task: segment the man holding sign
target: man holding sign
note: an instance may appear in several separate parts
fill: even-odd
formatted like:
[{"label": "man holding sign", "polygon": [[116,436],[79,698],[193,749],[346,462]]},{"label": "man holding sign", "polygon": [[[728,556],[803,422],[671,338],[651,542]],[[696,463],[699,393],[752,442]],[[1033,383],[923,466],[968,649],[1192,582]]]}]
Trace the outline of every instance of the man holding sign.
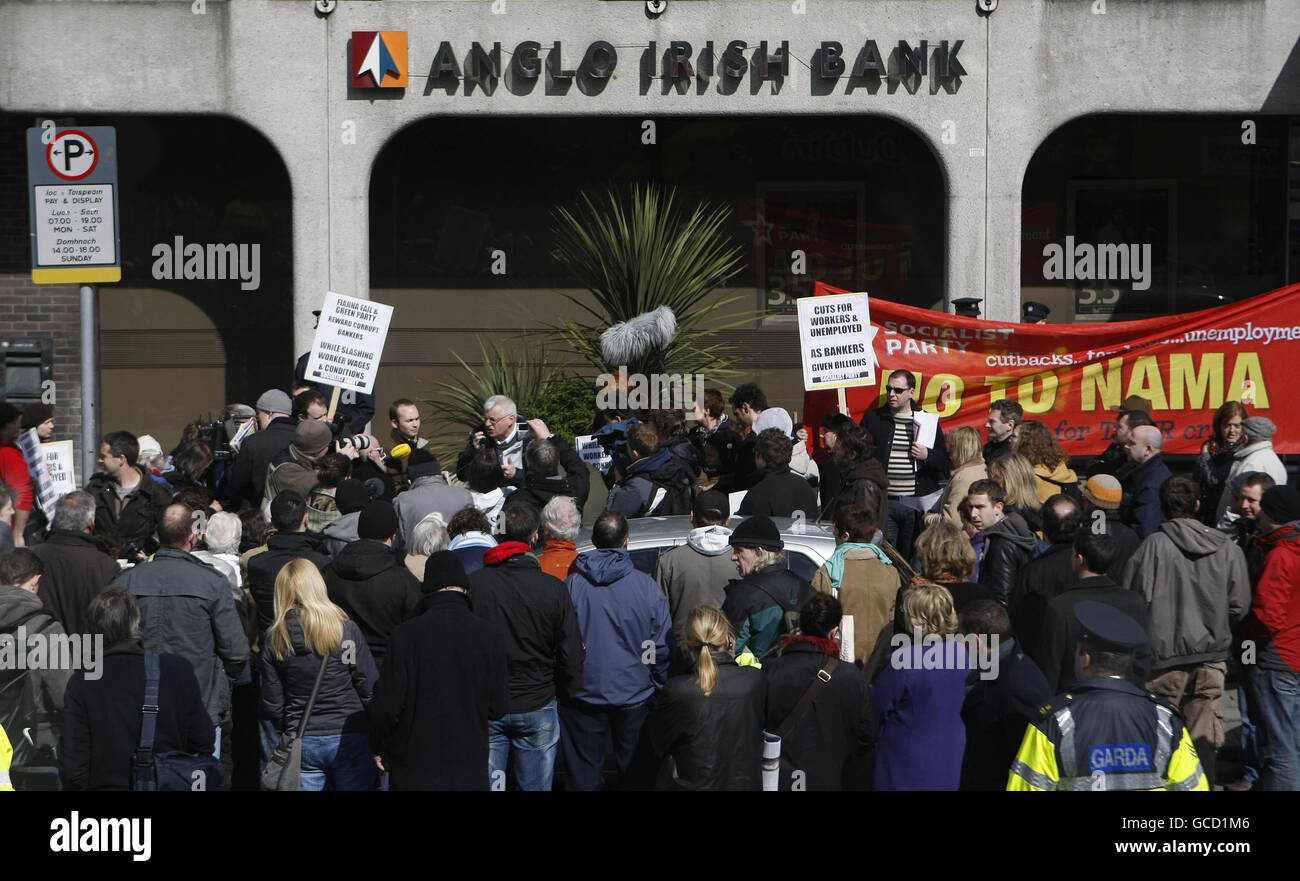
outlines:
[{"label": "man holding sign", "polygon": [[940,481],[948,475],[948,461],[943,433],[938,426],[938,417],[914,407],[916,378],[909,370],[897,369],[888,374],[885,385],[886,405],[867,413],[862,424],[874,442],[876,458],[885,466],[889,481],[889,519],[887,537],[905,558],[911,556],[913,538],[923,505],[915,501],[907,502],[937,492]]}]

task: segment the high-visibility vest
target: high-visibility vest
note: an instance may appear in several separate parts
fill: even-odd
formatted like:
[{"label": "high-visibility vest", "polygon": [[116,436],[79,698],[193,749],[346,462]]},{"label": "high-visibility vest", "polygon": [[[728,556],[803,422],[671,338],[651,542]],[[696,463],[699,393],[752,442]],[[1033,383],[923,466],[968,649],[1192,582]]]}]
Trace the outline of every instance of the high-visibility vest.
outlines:
[{"label": "high-visibility vest", "polygon": [[14,791],[10,777],[10,767],[13,754],[13,750],[4,728],[0,725],[0,791]]}]

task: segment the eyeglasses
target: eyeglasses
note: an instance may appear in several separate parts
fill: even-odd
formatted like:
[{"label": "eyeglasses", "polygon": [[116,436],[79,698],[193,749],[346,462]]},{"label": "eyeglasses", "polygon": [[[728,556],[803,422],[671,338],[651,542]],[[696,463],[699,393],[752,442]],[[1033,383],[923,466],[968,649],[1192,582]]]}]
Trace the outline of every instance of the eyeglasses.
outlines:
[{"label": "eyeglasses", "polygon": [[887,386],[886,388],[888,393],[895,394],[902,394],[911,390],[907,387],[897,387]]},{"label": "eyeglasses", "polygon": [[485,416],[485,421],[493,424],[497,424],[508,419],[512,419],[515,414],[507,414],[497,417]]}]

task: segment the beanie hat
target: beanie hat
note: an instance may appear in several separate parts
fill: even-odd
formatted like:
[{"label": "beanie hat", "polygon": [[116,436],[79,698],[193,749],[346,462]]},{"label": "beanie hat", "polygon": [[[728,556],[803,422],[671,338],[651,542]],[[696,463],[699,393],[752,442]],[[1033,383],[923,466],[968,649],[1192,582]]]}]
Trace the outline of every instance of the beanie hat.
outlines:
[{"label": "beanie hat", "polygon": [[432,593],[450,586],[468,588],[468,579],[462,561],[454,552],[445,550],[431,555],[426,562],[424,570],[423,589],[424,593]]},{"label": "beanie hat", "polygon": [[1277,433],[1277,426],[1272,420],[1263,416],[1252,416],[1242,421],[1243,429],[1251,442],[1255,442],[1270,439]]},{"label": "beanie hat", "polygon": [[763,514],[745,518],[734,530],[729,539],[729,544],[734,547],[748,547],[776,551],[782,550],[784,545],[777,527],[771,519]]},{"label": "beanie hat", "polygon": [[361,510],[357,531],[359,538],[383,541],[394,536],[398,528],[398,520],[396,512],[391,503],[379,499],[366,504]]},{"label": "beanie hat", "polygon": [[295,432],[294,444],[304,453],[312,453],[328,447],[333,437],[332,433],[328,424],[314,420],[304,420],[299,422]]},{"label": "beanie hat", "polygon": [[412,478],[441,474],[442,469],[439,460],[432,454],[425,449],[420,449],[411,453],[407,460],[407,474]]},{"label": "beanie hat", "polygon": [[692,507],[692,513],[701,526],[705,520],[717,520],[724,523],[730,516],[730,503],[728,495],[716,490],[708,490],[696,495]]},{"label": "beanie hat", "polygon": [[53,406],[41,403],[32,403],[25,406],[22,412],[22,426],[24,430],[35,428],[53,417]]},{"label": "beanie hat", "polygon": [[1275,524],[1282,524],[1300,520],[1300,492],[1294,488],[1286,485],[1277,485],[1268,489],[1261,498],[1261,509]]},{"label": "beanie hat", "polygon": [[288,415],[292,412],[292,401],[286,392],[278,389],[271,389],[264,392],[258,399],[256,403],[256,409],[269,413],[276,413]]},{"label": "beanie hat", "polygon": [[340,512],[345,515],[360,511],[367,505],[370,500],[368,490],[362,481],[352,478],[347,478],[340,482],[335,492],[335,502]]},{"label": "beanie hat", "polygon": [[1122,497],[1122,486],[1117,478],[1108,474],[1098,474],[1089,478],[1081,492],[1084,498],[1100,509],[1111,511],[1118,510]]}]

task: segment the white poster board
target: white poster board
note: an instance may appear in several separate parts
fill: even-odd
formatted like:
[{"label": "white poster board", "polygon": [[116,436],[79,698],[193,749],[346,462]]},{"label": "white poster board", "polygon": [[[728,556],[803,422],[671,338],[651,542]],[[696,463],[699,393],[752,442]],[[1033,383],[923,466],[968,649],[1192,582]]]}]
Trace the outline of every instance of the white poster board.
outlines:
[{"label": "white poster board", "polygon": [[373,393],[385,341],[393,311],[392,306],[329,292],[324,301],[316,334],[305,371],[307,381],[353,390],[365,394]]},{"label": "white poster board", "polygon": [[848,294],[801,298],[797,302],[801,357],[806,391],[845,388],[875,384],[876,378],[867,293]]},{"label": "white poster board", "polygon": [[40,444],[40,489],[39,502],[47,517],[52,519],[55,505],[60,498],[78,489],[74,467],[73,442],[69,440]]},{"label": "white poster board", "polygon": [[575,446],[583,462],[596,466],[603,473],[607,473],[612,464],[612,455],[605,450],[598,440],[591,435],[575,437]]}]

